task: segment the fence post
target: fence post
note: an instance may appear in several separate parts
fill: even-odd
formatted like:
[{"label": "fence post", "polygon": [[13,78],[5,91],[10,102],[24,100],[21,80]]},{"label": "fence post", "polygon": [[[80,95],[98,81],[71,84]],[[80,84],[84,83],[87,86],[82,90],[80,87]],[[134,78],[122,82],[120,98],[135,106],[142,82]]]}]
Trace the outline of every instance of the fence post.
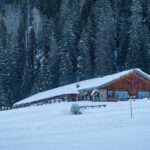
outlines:
[{"label": "fence post", "polygon": [[130,97],[130,109],[131,119],[133,117],[132,106],[132,97]]}]

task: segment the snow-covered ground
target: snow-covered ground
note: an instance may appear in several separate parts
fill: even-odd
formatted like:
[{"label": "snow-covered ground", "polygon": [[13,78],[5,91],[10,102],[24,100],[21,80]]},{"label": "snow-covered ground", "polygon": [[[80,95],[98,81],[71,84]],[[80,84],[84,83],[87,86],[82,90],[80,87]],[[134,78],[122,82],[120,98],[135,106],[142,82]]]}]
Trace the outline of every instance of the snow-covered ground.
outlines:
[{"label": "snow-covered ground", "polygon": [[[70,112],[71,103],[64,102],[66,103],[51,104],[43,106],[37,106],[7,111],[0,112],[0,150],[150,150],[150,101],[144,99],[133,102],[133,119],[130,118],[130,111],[129,102],[106,103],[108,107],[104,108],[100,108],[88,109],[84,111],[82,115],[72,115]],[[81,105],[89,105],[102,104],[104,103],[82,102],[77,102]]]}]

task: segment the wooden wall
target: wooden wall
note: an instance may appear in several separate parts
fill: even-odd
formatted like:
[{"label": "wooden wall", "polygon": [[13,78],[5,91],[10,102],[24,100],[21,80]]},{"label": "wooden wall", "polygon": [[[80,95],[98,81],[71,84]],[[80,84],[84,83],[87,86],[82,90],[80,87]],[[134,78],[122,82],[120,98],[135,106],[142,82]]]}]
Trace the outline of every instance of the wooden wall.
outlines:
[{"label": "wooden wall", "polygon": [[127,90],[129,93],[129,95],[133,95],[140,91],[149,91],[150,93],[150,81],[135,73],[131,73],[128,75],[123,77],[118,80],[114,81],[111,83],[102,87],[103,89],[112,90]]}]

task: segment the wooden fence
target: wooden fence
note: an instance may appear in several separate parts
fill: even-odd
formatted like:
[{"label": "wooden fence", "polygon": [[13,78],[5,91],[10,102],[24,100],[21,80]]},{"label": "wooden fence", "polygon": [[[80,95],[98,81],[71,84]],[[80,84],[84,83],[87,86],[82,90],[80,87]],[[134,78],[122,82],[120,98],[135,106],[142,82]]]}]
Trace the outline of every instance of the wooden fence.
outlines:
[{"label": "wooden fence", "polygon": [[67,100],[57,99],[53,99],[55,100],[45,100],[41,101],[43,100],[40,101],[28,103],[21,104],[15,105],[12,107],[4,106],[0,107],[0,111],[4,111],[9,110],[21,108],[35,106],[40,106],[48,104],[56,103],[67,102]]},{"label": "wooden fence", "polygon": [[12,110],[11,109],[13,108],[6,106],[2,106],[1,108],[0,106],[0,111]]}]

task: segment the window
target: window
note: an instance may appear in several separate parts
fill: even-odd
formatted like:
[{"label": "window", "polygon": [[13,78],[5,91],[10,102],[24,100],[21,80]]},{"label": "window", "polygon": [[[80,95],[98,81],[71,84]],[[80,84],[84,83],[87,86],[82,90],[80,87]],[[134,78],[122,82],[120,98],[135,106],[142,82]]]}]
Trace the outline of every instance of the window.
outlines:
[{"label": "window", "polygon": [[138,92],[138,98],[140,99],[145,98],[149,98],[150,97],[150,93],[146,91],[140,91],[142,92]]},{"label": "window", "polygon": [[108,98],[114,98],[114,91],[108,91]]},{"label": "window", "polygon": [[93,95],[93,100],[96,101],[100,101],[100,95],[99,91],[96,91]]},{"label": "window", "polygon": [[129,96],[127,91],[115,91],[115,96],[117,100],[122,101],[128,100],[128,98]]}]

